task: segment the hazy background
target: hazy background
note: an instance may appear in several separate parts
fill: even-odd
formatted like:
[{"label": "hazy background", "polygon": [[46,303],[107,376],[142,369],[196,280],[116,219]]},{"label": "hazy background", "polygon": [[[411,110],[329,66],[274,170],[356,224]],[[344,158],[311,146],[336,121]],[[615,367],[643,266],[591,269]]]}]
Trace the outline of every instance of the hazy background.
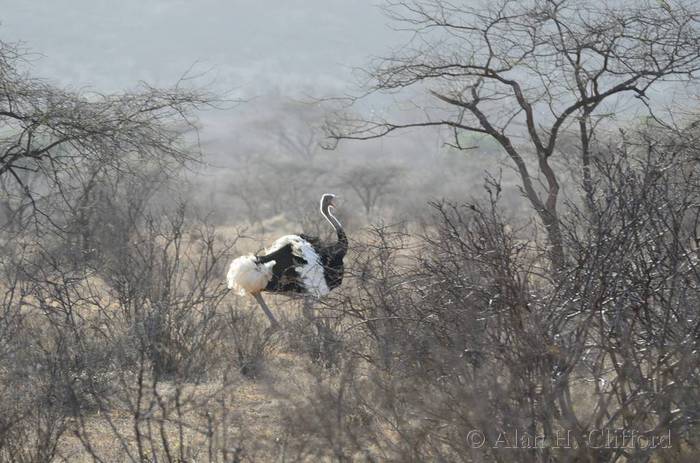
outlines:
[{"label": "hazy background", "polygon": [[[514,159],[529,163],[530,175],[520,178],[496,142],[471,132],[455,134],[468,151],[450,147],[452,132],[428,129],[396,131],[371,141],[344,141],[334,150],[323,150],[325,120],[337,116],[337,97],[363,93],[362,71],[377,56],[392,56],[412,35],[393,29],[379,6],[385,0],[166,1],[6,0],[0,11],[0,108],[21,108],[0,117],[0,392],[0,461],[31,463],[63,461],[571,461],[693,461],[698,447],[700,315],[700,182],[697,76],[670,74],[641,100],[636,93],[608,99],[590,115],[572,114],[557,135],[551,129],[552,107],[582,102],[580,92],[564,88],[580,68],[560,65],[566,52],[535,54],[514,69],[518,82],[539,100],[533,110],[542,135],[557,139],[551,158],[533,156],[533,137],[523,130],[523,107],[502,87],[482,101],[489,120],[506,122]],[[264,249],[280,236],[304,232],[334,244],[337,237],[317,209],[320,194],[338,194],[337,214],[350,238],[342,285],[322,300],[266,293],[265,298],[284,328],[274,331],[252,297],[240,297],[227,288],[225,275],[233,257]],[[700,21],[684,36],[675,29],[687,15],[677,0],[615,0],[591,2],[570,1],[567,41],[586,51],[591,30],[604,31],[609,54],[637,63],[629,73],[646,76],[648,62],[666,58],[666,40],[700,69]],[[397,91],[384,79],[378,78],[388,94],[368,96],[345,110],[350,119],[412,121],[458,120],[459,105],[441,104],[425,87],[449,92],[474,80],[445,77]],[[516,14],[499,29],[503,47],[537,37],[519,24],[548,18],[556,0],[505,1]],[[464,49],[486,50],[472,34],[440,50],[445,31],[414,41],[438,49],[415,60],[464,58]],[[219,95],[214,108],[197,114],[198,131],[172,131],[187,126],[189,110],[212,101],[198,92],[168,92],[186,74],[184,84]],[[639,49],[618,41],[614,6],[625,4],[618,16],[641,34]],[[650,117],[645,103],[671,102],[678,90],[670,126]],[[483,436],[524,436],[515,446],[479,446]],[[615,448],[619,431],[653,439],[622,449]],[[672,448],[651,454],[645,444],[667,431]],[[572,448],[549,446],[551,435],[577,436]],[[610,72],[600,80],[604,87],[628,76]],[[415,0],[439,8],[452,0]],[[491,0],[465,0],[454,4],[497,4]],[[534,185],[523,198],[519,187],[531,179]],[[488,173],[496,177],[488,193],[483,189]],[[559,40],[551,37],[541,44],[546,50]],[[595,73],[596,59],[582,69]]]},{"label": "hazy background", "polygon": [[129,0],[117,2],[76,0],[72,1],[4,2],[1,35],[7,41],[22,40],[32,49],[45,55],[36,65],[38,72],[65,84],[113,91],[131,85],[137,80],[145,80],[159,85],[171,83],[195,62],[202,70],[211,68],[220,89],[237,89],[241,94],[250,95],[276,88],[289,92],[324,89],[342,90],[351,82],[351,67],[361,65],[368,55],[382,53],[398,36],[386,26],[385,19],[374,1],[361,0],[350,2],[337,0],[247,1],[145,1]]},{"label": "hazy background", "polygon": [[[519,205],[519,195],[510,165],[493,143],[468,134],[463,142],[480,148],[460,153],[443,145],[448,134],[426,129],[398,132],[377,141],[343,143],[335,152],[316,149],[323,138],[321,127],[329,109],[313,102],[319,98],[362,93],[362,71],[373,57],[386,56],[410,38],[410,34],[392,29],[377,0],[296,0],[259,2],[244,0],[159,1],[10,1],[4,2],[0,30],[0,39],[11,42],[20,41],[33,53],[32,73],[63,86],[101,92],[114,92],[135,87],[140,80],[156,86],[171,86],[183,75],[199,76],[191,82],[225,97],[246,101],[223,110],[202,113],[200,133],[206,164],[192,180],[192,196],[207,209],[217,209],[221,223],[235,213],[234,222],[263,219],[295,208],[312,211],[311,200],[324,191],[335,191],[345,199],[346,209],[359,210],[362,206],[346,179],[359,176],[358,166],[397,173],[389,179],[393,184],[367,218],[392,220],[414,214],[429,200],[445,197],[459,200],[482,191],[484,172],[504,173],[504,194],[513,205]],[[402,102],[393,101],[391,96],[370,96],[353,109],[366,114],[388,113],[395,119],[407,119],[418,110],[435,104],[429,97],[404,92]],[[630,106],[613,103],[611,109],[619,117],[645,109],[638,102]],[[301,189],[304,196],[292,195],[291,204],[274,204],[280,194]],[[260,210],[255,215],[241,204],[241,196],[253,197]],[[283,185],[278,192],[265,190],[266,185]],[[397,207],[381,210],[388,202]],[[664,94],[649,92],[653,98]],[[404,103],[412,99],[417,105]]]},{"label": "hazy background", "polygon": [[[504,195],[517,205],[520,199],[515,179],[510,176],[511,168],[492,142],[484,143],[469,135],[466,142],[480,145],[480,149],[461,153],[444,146],[446,134],[432,129],[398,132],[380,140],[342,143],[334,152],[317,148],[324,138],[322,127],[330,107],[314,104],[319,98],[361,94],[362,70],[374,57],[387,56],[411,36],[391,28],[377,1],[306,0],[256,2],[252,1],[148,1],[128,0],[117,2],[77,0],[73,1],[6,2],[3,9],[0,39],[10,42],[21,41],[32,54],[31,72],[61,86],[97,92],[117,92],[135,87],[141,80],[155,86],[169,87],[185,74],[193,76],[192,85],[203,86],[224,97],[244,102],[200,114],[200,136],[206,162],[187,178],[191,185],[186,197],[202,212],[212,213],[218,224],[258,223],[261,240],[281,231],[263,225],[264,220],[296,224],[297,229],[319,226],[315,203],[319,195],[328,191],[338,193],[347,226],[417,219],[428,201],[443,198],[462,200],[473,194],[481,195],[485,170],[505,172]],[[394,101],[392,96],[371,96],[352,108],[365,114],[391,114],[391,118],[404,119],[420,111],[416,105]],[[369,182],[380,186],[379,197],[369,210],[353,187],[377,172],[383,172]],[[404,94],[422,106],[435,103],[410,92]]]}]

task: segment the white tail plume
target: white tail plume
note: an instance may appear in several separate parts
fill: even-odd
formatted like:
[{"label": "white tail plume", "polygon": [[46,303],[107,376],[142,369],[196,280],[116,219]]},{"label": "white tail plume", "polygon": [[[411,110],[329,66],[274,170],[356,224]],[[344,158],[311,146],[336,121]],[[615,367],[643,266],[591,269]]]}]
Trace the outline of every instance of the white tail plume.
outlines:
[{"label": "white tail plume", "polygon": [[271,261],[264,264],[257,263],[255,256],[251,255],[247,255],[236,258],[232,261],[227,276],[228,288],[232,289],[242,296],[249,294],[253,295],[264,289],[272,278],[272,268],[275,264],[275,261]]}]

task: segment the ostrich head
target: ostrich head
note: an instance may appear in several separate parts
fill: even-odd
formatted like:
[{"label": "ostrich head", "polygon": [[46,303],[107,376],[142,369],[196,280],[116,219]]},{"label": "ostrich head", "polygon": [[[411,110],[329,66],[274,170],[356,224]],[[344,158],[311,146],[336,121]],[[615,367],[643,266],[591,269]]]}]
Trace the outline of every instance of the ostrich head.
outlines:
[{"label": "ostrich head", "polygon": [[327,193],[322,196],[320,203],[320,208],[321,212],[325,214],[329,207],[336,207],[334,202],[336,195]]},{"label": "ostrich head", "polygon": [[346,253],[348,246],[348,240],[341,224],[335,216],[331,213],[330,208],[335,208],[335,194],[324,194],[321,199],[320,204],[320,209],[321,213],[336,231],[338,238],[337,248],[335,252],[338,257],[339,255],[341,259]]},{"label": "ostrich head", "polygon": [[322,196],[320,203],[320,209],[321,213],[331,224],[337,231],[342,230],[342,226],[338,220],[332,214],[329,209],[331,208],[335,208],[335,200],[336,196],[333,194],[329,194],[327,193]]}]

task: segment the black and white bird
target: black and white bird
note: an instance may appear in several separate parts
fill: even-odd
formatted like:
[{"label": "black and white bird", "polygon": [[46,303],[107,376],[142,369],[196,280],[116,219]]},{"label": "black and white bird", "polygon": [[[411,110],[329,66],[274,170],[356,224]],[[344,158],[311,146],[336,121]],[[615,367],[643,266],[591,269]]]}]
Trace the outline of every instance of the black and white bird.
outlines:
[{"label": "black and white bird", "polygon": [[280,326],[262,298],[261,292],[308,294],[318,298],[323,297],[343,282],[343,260],[348,248],[348,240],[342,226],[330,211],[335,208],[334,194],[323,194],[320,203],[321,213],[333,227],[337,235],[337,242],[327,244],[323,243],[316,237],[312,237],[304,234],[284,236],[278,239],[268,248],[258,255],[249,254],[232,260],[227,276],[228,286],[242,296],[251,295],[255,298],[270,320],[273,327]]}]

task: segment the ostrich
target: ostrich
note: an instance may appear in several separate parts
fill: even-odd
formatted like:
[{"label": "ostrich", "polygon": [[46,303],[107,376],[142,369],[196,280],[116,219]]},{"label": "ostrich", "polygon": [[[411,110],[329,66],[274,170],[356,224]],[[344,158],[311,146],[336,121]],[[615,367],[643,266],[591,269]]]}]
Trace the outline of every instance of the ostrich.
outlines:
[{"label": "ostrich", "polygon": [[228,288],[233,289],[241,296],[248,294],[254,297],[270,320],[272,328],[278,328],[279,324],[261,296],[262,291],[281,293],[293,293],[308,294],[318,298],[323,297],[342,283],[343,273],[343,260],[348,248],[348,240],[340,222],[332,214],[330,209],[335,207],[333,194],[324,194],[320,201],[320,212],[333,227],[337,235],[337,243],[321,243],[319,239],[304,234],[284,236],[278,239],[260,255],[244,255],[233,260],[227,273]]}]

